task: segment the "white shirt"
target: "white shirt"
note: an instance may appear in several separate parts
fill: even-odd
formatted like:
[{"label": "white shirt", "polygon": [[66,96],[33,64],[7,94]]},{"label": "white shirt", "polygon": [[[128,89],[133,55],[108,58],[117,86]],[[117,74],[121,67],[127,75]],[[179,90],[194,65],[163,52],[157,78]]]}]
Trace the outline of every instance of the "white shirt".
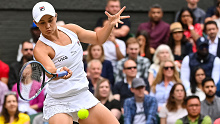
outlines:
[{"label": "white shirt", "polygon": [[[186,90],[188,90],[190,87],[190,72],[189,61],[189,57],[187,54],[186,58],[185,56],[182,62],[181,71],[181,79],[184,85]],[[212,74],[211,74],[213,79],[215,82],[215,84],[217,84],[219,80],[220,74],[220,59],[217,57],[216,57],[213,64]]]},{"label": "white shirt", "polygon": [[144,111],[143,102],[136,102],[136,107],[137,107],[135,116],[134,117],[133,124],[146,124],[146,117]]},{"label": "white shirt", "polygon": [[196,88],[196,92],[194,93],[192,93],[190,88],[188,89],[186,93],[187,93],[187,96],[195,95],[199,97],[200,101],[203,101],[206,97],[205,93],[200,89],[197,87]]},{"label": "white shirt", "polygon": [[210,53],[216,56],[217,55],[218,41],[218,37],[217,35],[213,43],[210,39],[209,42],[209,53]]}]

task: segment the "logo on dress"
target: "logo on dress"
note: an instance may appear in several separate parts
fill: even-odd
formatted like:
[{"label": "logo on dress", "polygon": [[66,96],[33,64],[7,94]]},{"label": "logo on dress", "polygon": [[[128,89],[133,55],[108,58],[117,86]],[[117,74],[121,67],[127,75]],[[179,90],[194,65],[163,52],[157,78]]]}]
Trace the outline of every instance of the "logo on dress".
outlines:
[{"label": "logo on dress", "polygon": [[61,62],[69,58],[66,56],[62,56],[59,60],[58,58],[58,62]]},{"label": "logo on dress", "polygon": [[43,6],[38,8],[41,10],[39,11],[44,11],[45,9],[45,7]]},{"label": "logo on dress", "polygon": [[80,41],[78,40],[77,42],[80,47]]},{"label": "logo on dress", "polygon": [[78,52],[75,51],[71,51],[71,55],[73,56]]}]

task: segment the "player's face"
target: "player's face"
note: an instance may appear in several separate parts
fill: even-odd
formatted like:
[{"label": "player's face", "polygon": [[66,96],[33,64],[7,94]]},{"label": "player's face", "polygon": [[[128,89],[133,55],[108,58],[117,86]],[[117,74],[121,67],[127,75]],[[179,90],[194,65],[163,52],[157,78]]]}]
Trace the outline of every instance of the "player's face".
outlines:
[{"label": "player's face", "polygon": [[174,67],[173,63],[169,62],[166,62],[164,65],[163,71],[164,77],[167,77],[172,78],[174,74],[174,70],[175,66]]},{"label": "player's face", "polygon": [[42,33],[42,34],[46,35],[50,35],[49,36],[52,34],[53,34],[57,27],[56,24],[57,17],[58,16],[54,17],[50,15],[44,15],[40,20],[37,24],[36,22],[36,24],[39,28]]},{"label": "player's face", "polygon": [[149,16],[151,20],[151,21],[156,22],[160,21],[163,15],[163,13],[161,9],[159,8],[151,8],[150,13],[149,11]]},{"label": "player's face", "polygon": [[109,96],[110,90],[110,86],[108,82],[109,81],[105,81],[101,83],[99,87],[99,89],[100,97],[105,98],[107,98]]},{"label": "player's face", "polygon": [[183,88],[182,85],[177,85],[175,88],[173,96],[174,98],[175,99],[179,101],[183,101],[185,96],[185,93]]},{"label": "player's face", "polygon": [[207,81],[203,87],[203,90],[206,95],[206,97],[210,98],[211,96],[211,98],[215,96],[216,91],[216,87],[213,81]]},{"label": "player's face", "polygon": [[117,13],[119,13],[117,12],[121,9],[120,4],[120,2],[118,1],[110,1],[107,3],[106,10],[107,11],[111,14],[114,15]]},{"label": "player's face", "polygon": [[16,112],[18,105],[17,100],[15,96],[16,95],[8,95],[6,99],[6,102],[4,107],[9,111],[7,112]]},{"label": "player's face", "polygon": [[96,45],[92,47],[91,50],[91,54],[93,59],[100,59],[102,54],[102,50],[100,45]]},{"label": "player's face", "polygon": [[166,60],[170,58],[170,54],[169,54],[168,50],[164,49],[162,50],[158,53],[158,56],[161,62]]},{"label": "player's face", "polygon": [[140,47],[138,43],[132,43],[134,44],[129,44],[126,51],[127,51],[127,53],[129,57],[130,58],[135,60],[137,57],[139,53],[140,49]]},{"label": "player's face", "polygon": [[206,76],[205,77],[205,73],[202,69],[198,69],[196,72],[195,77],[197,83],[200,84],[202,83],[202,81]]},{"label": "player's face", "polygon": [[209,38],[213,39],[216,38],[218,31],[218,29],[216,25],[214,24],[209,24],[207,25],[206,26],[206,32],[209,37]]}]

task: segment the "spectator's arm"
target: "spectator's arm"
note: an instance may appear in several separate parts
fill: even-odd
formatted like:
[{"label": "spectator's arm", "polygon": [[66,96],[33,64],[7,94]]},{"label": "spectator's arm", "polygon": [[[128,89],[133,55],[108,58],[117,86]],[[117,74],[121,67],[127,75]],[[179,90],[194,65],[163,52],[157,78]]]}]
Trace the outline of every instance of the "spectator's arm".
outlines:
[{"label": "spectator's arm", "polygon": [[181,71],[181,78],[182,82],[184,85],[186,90],[190,88],[190,73],[189,60],[189,56],[188,56],[184,57],[184,58],[182,62]]},{"label": "spectator's arm", "polygon": [[132,124],[132,123],[131,120],[132,122],[132,117],[130,109],[130,103],[129,98],[125,100],[124,105],[124,124]]},{"label": "spectator's arm", "polygon": [[156,113],[157,115],[157,102],[155,97],[151,97],[151,99],[149,103],[147,104],[150,104],[147,116],[146,124],[157,124],[157,120],[156,115],[157,117]]},{"label": "spectator's arm", "polygon": [[130,30],[129,26],[125,25],[124,24],[121,28],[115,29],[114,28],[113,32],[116,37],[124,37],[128,35],[126,34],[128,34]]},{"label": "spectator's arm", "polygon": [[216,57],[213,63],[212,75],[211,75],[216,85],[217,85],[218,82],[220,78],[220,59],[217,57]]}]

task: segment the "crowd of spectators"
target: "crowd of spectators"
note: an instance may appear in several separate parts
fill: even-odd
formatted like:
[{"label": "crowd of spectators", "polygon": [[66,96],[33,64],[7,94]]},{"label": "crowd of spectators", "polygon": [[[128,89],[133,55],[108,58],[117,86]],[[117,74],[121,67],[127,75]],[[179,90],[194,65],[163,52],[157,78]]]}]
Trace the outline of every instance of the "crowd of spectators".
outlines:
[{"label": "crowd of spectators", "polygon": [[[100,102],[109,109],[121,124],[183,124],[187,123],[200,124],[217,124],[220,120],[220,84],[220,39],[219,34],[220,18],[220,0],[218,0],[215,6],[209,8],[206,13],[203,9],[198,7],[199,0],[186,0],[187,4],[187,8],[182,8],[177,12],[176,17],[173,23],[169,24],[162,20],[163,14],[162,8],[159,4],[155,4],[150,7],[148,15],[149,21],[141,23],[137,28],[137,32],[130,32],[131,23],[129,19],[122,19],[123,23],[114,28],[106,42],[102,45],[94,44],[90,44],[84,53],[84,69],[87,75],[89,81],[88,88]],[[19,98],[17,91],[17,82],[19,82],[19,71],[24,63],[34,59],[33,54],[34,47],[40,34],[38,27],[33,23],[30,29],[32,35],[31,39],[21,43],[19,47],[17,61],[8,65],[0,60],[0,113],[0,124],[6,123],[25,124],[34,123],[32,124],[45,123],[42,118],[43,106],[43,102],[46,95],[46,89],[34,100],[27,102]],[[105,9],[111,14],[115,14],[121,9],[120,0],[108,0]],[[35,93],[34,87],[41,87],[38,81],[31,79],[31,84],[22,84],[22,87],[30,87],[33,89],[28,94]],[[97,22],[96,27],[93,31],[98,32],[108,20],[107,18],[100,18]],[[59,21],[60,27],[65,23]]]}]

